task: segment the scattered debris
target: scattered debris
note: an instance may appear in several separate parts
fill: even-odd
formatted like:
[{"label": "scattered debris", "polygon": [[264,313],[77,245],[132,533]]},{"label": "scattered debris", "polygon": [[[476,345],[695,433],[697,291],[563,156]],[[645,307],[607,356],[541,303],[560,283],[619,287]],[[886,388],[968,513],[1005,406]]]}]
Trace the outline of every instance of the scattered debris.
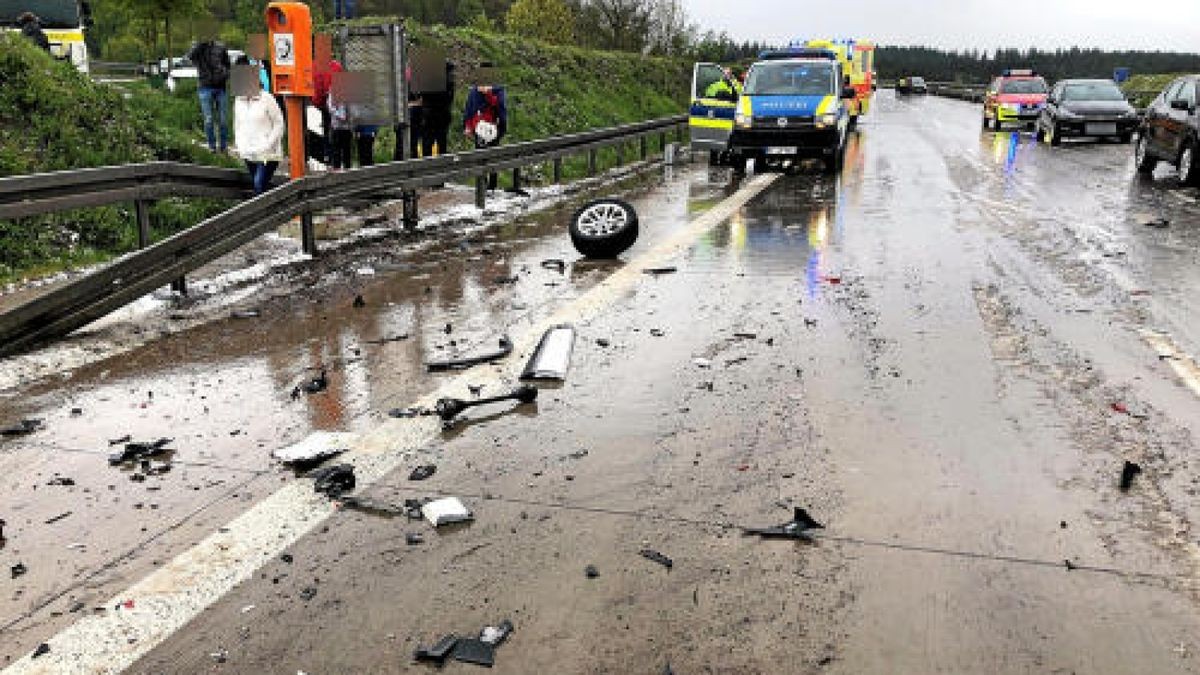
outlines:
[{"label": "scattered debris", "polygon": [[473,517],[471,513],[459,499],[454,497],[449,497],[427,503],[421,509],[421,513],[435,528],[442,525],[472,521]]},{"label": "scattered debris", "polygon": [[1119,485],[1119,489],[1124,492],[1129,490],[1132,486],[1134,479],[1143,471],[1141,466],[1136,463],[1130,461],[1126,461],[1122,470]]},{"label": "scattered debris", "polygon": [[571,325],[559,325],[551,328],[544,334],[520,377],[522,381],[537,380],[564,380],[570,365],[576,333]]},{"label": "scattered debris", "polygon": [[53,524],[62,520],[72,515],[73,512],[67,511],[51,518],[45,521],[44,524],[49,525]]},{"label": "scattered debris", "polygon": [[1078,568],[1070,559],[1064,559],[1064,563],[1065,567],[1068,571],[1072,571]]},{"label": "scattered debris", "polygon": [[711,360],[706,358],[698,357],[693,359],[693,365],[699,368],[704,369],[710,369],[713,364]]},{"label": "scattered debris", "polygon": [[561,259],[548,259],[542,261],[540,265],[543,269],[553,269],[559,272],[560,274],[565,272],[566,266],[566,262]]},{"label": "scattered debris", "polygon": [[112,439],[108,441],[109,446],[117,445],[130,442],[132,439],[131,435],[126,435],[116,439]]},{"label": "scattered debris", "polygon": [[679,270],[674,266],[665,266],[661,267],[657,267],[647,268],[643,270],[643,273],[654,276],[670,274],[676,273]]},{"label": "scattered debris", "polygon": [[423,535],[416,533],[406,533],[406,544],[411,546],[414,545],[421,545],[424,541]]},{"label": "scattered debris", "polygon": [[643,557],[659,564],[669,569],[673,569],[673,560],[659,552],[649,549],[643,549],[638,553]]},{"label": "scattered debris", "polygon": [[757,333],[739,332],[734,334],[735,339],[740,339],[753,340],[757,339]]},{"label": "scattered debris", "polygon": [[0,436],[13,437],[28,435],[43,429],[45,425],[42,419],[24,419],[14,425],[0,429]]},{"label": "scattered debris", "polygon": [[811,517],[806,510],[800,507],[795,507],[793,520],[775,527],[761,528],[748,528],[743,531],[747,535],[756,535],[768,539],[773,538],[796,539],[804,541],[812,541],[812,537],[808,534],[808,530],[825,528],[824,526]]},{"label": "scattered debris", "polygon": [[436,415],[436,412],[428,409],[417,407],[411,407],[409,408],[399,408],[390,410],[388,414],[390,417],[400,419],[410,419],[422,416],[429,416]]},{"label": "scattered debris", "polygon": [[638,215],[633,207],[625,201],[606,197],[587,202],[575,212],[568,228],[572,243],[577,251],[587,258],[600,259],[614,259],[634,245],[639,235]]},{"label": "scattered debris", "polygon": [[649,330],[649,334],[654,337],[664,337],[666,332],[661,329],[655,328]]},{"label": "scattered debris", "polygon": [[354,438],[355,434],[319,431],[311,434],[299,442],[292,445],[277,449],[272,452],[272,457],[286,465],[298,471],[307,471],[316,467],[326,460],[339,455],[347,451],[346,445]]},{"label": "scattered debris", "polygon": [[314,587],[305,587],[299,594],[301,599],[306,602],[311,600],[315,597],[317,593],[317,589]]},{"label": "scattered debris", "polygon": [[459,640],[458,636],[451,634],[443,637],[431,647],[419,647],[414,653],[414,659],[418,661],[433,662],[440,664],[444,662],[450,654]]},{"label": "scattered debris", "polygon": [[409,476],[409,480],[414,481],[422,481],[431,477],[435,474],[437,469],[436,465],[421,465],[412,470]]},{"label": "scattered debris", "polygon": [[51,649],[47,643],[41,643],[36,647],[34,651],[31,655],[31,659],[36,659],[46,654],[50,653]]},{"label": "scattered debris", "polygon": [[1158,228],[1166,228],[1170,226],[1171,222],[1168,218],[1157,218],[1146,222],[1142,224],[1147,227]]},{"label": "scattered debris", "polygon": [[499,340],[499,346],[497,351],[470,357],[427,363],[428,372],[441,372],[467,369],[479,365],[486,364],[509,356],[513,350],[513,345],[508,336],[504,335]]},{"label": "scattered debris", "polygon": [[394,342],[404,341],[409,339],[410,335],[406,333],[394,336],[386,337],[367,341],[367,344],[378,345]]},{"label": "scattered debris", "polygon": [[818,319],[804,318],[804,324],[806,328],[816,328],[818,325]]},{"label": "scattered debris", "polygon": [[514,630],[514,626],[511,621],[506,619],[497,626],[489,626],[484,628],[480,634],[480,640],[485,643],[495,646],[501,645]]},{"label": "scattered debris", "polygon": [[509,276],[499,277],[492,279],[492,285],[512,285],[517,283],[520,279],[519,275],[515,275]]},{"label": "scattered debris", "polygon": [[822,276],[822,281],[828,284],[833,285],[840,285],[842,282],[842,278],[835,276]]},{"label": "scattered debris", "polygon": [[314,480],[314,491],[325,495],[331,499],[336,499],[353,490],[356,484],[353,466],[348,464],[339,464],[314,470],[307,475]]},{"label": "scattered debris", "polygon": [[510,400],[516,400],[523,404],[531,403],[537,399],[539,391],[536,387],[524,385],[508,394],[470,401],[464,401],[459,399],[445,398],[439,400],[436,405],[436,411],[443,421],[450,421],[466,410],[473,407]]},{"label": "scattered debris", "polygon": [[127,442],[122,450],[109,456],[108,461],[110,465],[115,466],[159,456],[170,450],[167,446],[174,440],[166,437],[152,442]]},{"label": "scattered debris", "polygon": [[589,564],[585,568],[585,574],[586,578],[591,579],[598,578],[600,574],[598,568],[594,565]]},{"label": "scattered debris", "polygon": [[602,348],[606,348],[610,346],[611,342],[607,339],[599,338],[595,340],[596,345]]},{"label": "scattered debris", "polygon": [[237,310],[232,312],[230,316],[235,319],[251,319],[260,317],[260,311],[256,309],[247,309],[245,310]]},{"label": "scattered debris", "polygon": [[467,387],[468,390],[471,395],[477,398],[481,396],[483,390],[485,385],[472,385],[468,384]]},{"label": "scattered debris", "polygon": [[320,374],[316,377],[293,388],[291,396],[293,401],[300,398],[301,393],[305,393],[311,395],[326,391],[328,387],[327,369],[321,367]]},{"label": "scattered debris", "polygon": [[10,567],[11,578],[15,579],[27,573],[28,569],[23,563],[19,562]]},{"label": "scattered debris", "polygon": [[4,547],[7,542],[7,538],[4,534],[4,528],[7,524],[5,520],[0,519],[0,550]]},{"label": "scattered debris", "polygon": [[355,295],[352,305],[355,308],[362,308],[366,307],[366,302],[362,295]]},{"label": "scattered debris", "polygon": [[60,476],[56,476],[47,483],[48,486],[75,486],[76,482],[72,478]]}]

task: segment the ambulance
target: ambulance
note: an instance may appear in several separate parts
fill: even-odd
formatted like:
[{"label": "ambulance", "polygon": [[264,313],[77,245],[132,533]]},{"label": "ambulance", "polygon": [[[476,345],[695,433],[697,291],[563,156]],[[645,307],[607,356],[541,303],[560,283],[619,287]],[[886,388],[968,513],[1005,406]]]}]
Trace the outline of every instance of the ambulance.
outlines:
[{"label": "ambulance", "polygon": [[86,74],[89,70],[89,55],[84,36],[84,30],[92,24],[90,3],[78,0],[0,0],[0,30],[19,32],[18,18],[25,12],[31,12],[37,16],[50,44],[50,53],[58,59],[70,62],[76,68]]},{"label": "ambulance", "polygon": [[791,48],[825,49],[834,53],[842,67],[844,76],[848,78],[846,85],[854,88],[856,92],[855,98],[850,104],[850,128],[857,126],[859,118],[868,114],[875,88],[875,65],[874,60],[876,47],[873,42],[853,39],[812,39],[807,41],[792,41]]}]

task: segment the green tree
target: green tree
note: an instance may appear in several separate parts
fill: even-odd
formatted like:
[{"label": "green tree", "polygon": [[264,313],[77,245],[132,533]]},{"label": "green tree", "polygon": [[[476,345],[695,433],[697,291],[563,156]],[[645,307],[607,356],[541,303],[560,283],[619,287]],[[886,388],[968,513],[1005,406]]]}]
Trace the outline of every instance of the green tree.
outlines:
[{"label": "green tree", "polygon": [[515,0],[507,15],[506,22],[507,29],[515,34],[552,43],[571,44],[574,40],[574,18],[570,9],[563,0]]}]

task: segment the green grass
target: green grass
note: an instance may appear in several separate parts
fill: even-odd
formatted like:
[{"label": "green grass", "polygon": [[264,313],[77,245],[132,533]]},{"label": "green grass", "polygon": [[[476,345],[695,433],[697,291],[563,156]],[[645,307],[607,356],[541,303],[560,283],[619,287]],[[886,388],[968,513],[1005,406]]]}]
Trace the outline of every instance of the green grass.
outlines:
[{"label": "green grass", "polygon": [[1134,75],[1122,85],[1122,90],[1132,97],[1132,101],[1135,107],[1143,108],[1149,105],[1167,85],[1183,74],[1153,74],[1151,75]]}]

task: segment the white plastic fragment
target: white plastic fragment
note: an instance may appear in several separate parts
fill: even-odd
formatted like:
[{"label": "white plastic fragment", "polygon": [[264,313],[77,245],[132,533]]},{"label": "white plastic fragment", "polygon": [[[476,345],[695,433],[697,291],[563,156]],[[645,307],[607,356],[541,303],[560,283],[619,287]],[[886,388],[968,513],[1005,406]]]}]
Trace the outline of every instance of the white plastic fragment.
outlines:
[{"label": "white plastic fragment", "polygon": [[308,463],[315,462],[335,456],[345,451],[357,436],[352,433],[319,431],[311,434],[295,444],[274,450],[272,456],[285,464]]},{"label": "white plastic fragment", "polygon": [[450,497],[430,502],[421,508],[422,514],[430,523],[436,527],[446,524],[465,522],[472,520],[472,514],[458,498]]}]

